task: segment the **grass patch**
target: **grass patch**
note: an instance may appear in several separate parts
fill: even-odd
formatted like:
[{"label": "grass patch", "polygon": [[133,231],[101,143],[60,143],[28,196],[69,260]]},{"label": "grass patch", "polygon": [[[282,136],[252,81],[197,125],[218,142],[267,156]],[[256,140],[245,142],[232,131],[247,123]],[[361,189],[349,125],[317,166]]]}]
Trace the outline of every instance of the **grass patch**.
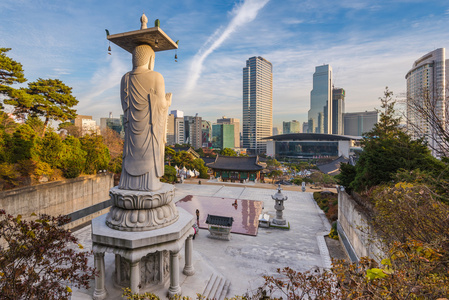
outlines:
[{"label": "grass patch", "polygon": [[270,223],[270,227],[281,229],[289,230],[290,228],[290,224],[291,223],[287,222],[287,225],[278,225]]}]

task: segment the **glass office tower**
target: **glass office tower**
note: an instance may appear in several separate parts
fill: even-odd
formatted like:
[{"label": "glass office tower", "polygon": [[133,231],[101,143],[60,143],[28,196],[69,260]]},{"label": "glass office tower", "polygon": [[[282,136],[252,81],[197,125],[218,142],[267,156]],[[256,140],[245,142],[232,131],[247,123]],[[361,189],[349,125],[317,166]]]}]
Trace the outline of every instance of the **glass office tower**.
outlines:
[{"label": "glass office tower", "polygon": [[332,68],[328,65],[323,65],[321,66],[317,66],[314,74],[313,75],[313,90],[311,91],[310,102],[310,109],[308,112],[309,127],[307,132],[312,133],[332,133]]},{"label": "glass office tower", "polygon": [[272,64],[261,56],[249,58],[246,62],[246,66],[243,70],[243,120],[242,124],[243,130],[242,134],[243,140],[243,148],[247,149],[250,154],[257,154],[266,152],[266,141],[260,139],[273,135],[272,134],[272,71]]}]

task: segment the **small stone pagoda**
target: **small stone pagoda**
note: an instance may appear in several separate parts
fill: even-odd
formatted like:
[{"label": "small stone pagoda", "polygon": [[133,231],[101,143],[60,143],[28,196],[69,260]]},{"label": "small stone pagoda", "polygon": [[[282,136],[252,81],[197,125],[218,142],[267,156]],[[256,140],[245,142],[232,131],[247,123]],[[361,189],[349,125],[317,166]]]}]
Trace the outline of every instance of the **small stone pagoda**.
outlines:
[{"label": "small stone pagoda", "polygon": [[275,202],[276,216],[272,221],[272,225],[276,226],[277,227],[284,227],[288,228],[287,222],[283,217],[284,203],[288,198],[289,197],[283,195],[281,186],[279,183],[278,187],[277,192],[275,195],[271,196],[272,198]]},{"label": "small stone pagoda", "polygon": [[[172,93],[165,93],[165,87],[162,75],[154,71],[155,52],[173,49],[177,49],[177,43],[173,42],[159,27],[159,21],[155,22],[156,27],[148,28],[146,15],[141,16],[141,30],[111,35],[108,34],[107,39],[132,54],[133,70],[123,76],[121,84],[121,102],[124,113],[125,138],[122,171],[119,185],[110,190],[112,205],[109,213],[92,220],[92,238],[95,266],[98,273],[95,279],[94,299],[107,299],[105,280],[113,280],[116,287],[130,287],[133,293],[139,293],[141,289],[147,290],[153,286],[164,285],[169,281],[168,295],[182,294],[179,279],[179,251],[185,246],[185,265],[182,272],[189,276],[195,274],[192,262],[194,217],[181,208],[177,208],[174,203],[174,186],[160,182],[164,169],[164,156],[167,112],[171,103]],[[105,272],[104,252],[115,254],[115,273],[108,276]]]}]

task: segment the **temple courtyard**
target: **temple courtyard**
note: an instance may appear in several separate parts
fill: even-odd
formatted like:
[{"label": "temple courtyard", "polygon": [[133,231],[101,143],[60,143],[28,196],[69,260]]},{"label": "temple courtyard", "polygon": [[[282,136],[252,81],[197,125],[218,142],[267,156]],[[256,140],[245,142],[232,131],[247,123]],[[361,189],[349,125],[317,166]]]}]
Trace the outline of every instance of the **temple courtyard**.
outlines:
[{"label": "temple courtyard", "polygon": [[[184,265],[184,251],[180,251],[180,281],[183,295],[195,299],[198,292],[207,297],[219,299],[250,293],[263,284],[263,275],[276,275],[276,269],[288,266],[297,271],[305,271],[312,268],[329,268],[331,264],[330,256],[324,236],[328,234],[331,227],[324,214],[316,204],[312,197],[312,193],[283,189],[282,193],[289,198],[285,203],[284,218],[290,223],[290,230],[270,228],[258,228],[257,234],[231,233],[231,241],[208,238],[209,232],[202,223],[200,229],[193,242],[193,264],[195,271],[194,276],[186,276],[181,272]],[[263,212],[275,217],[274,200],[270,197],[276,193],[275,187],[243,186],[238,184],[204,184],[176,184],[175,203],[192,194],[196,202],[189,208],[179,205],[194,215],[193,210],[196,206],[200,206],[200,221],[206,218],[209,209],[211,214],[219,212],[224,216],[240,213],[246,216],[254,215],[254,211],[247,205],[236,208],[231,204],[231,199],[237,199],[237,205],[248,202],[242,200],[252,200],[261,201]],[[105,259],[107,299],[122,299],[122,290],[113,285],[114,254],[106,253]],[[86,250],[92,250],[91,227],[87,226],[74,232]],[[95,285],[93,280],[89,291],[74,289],[72,299],[91,299]],[[248,218],[237,218],[233,215],[236,228],[247,228]],[[149,290],[163,299],[167,296],[167,286]],[[224,205],[215,203],[222,197]],[[93,267],[93,256],[89,262]],[[208,197],[214,198],[208,203]],[[334,248],[339,246],[334,243]]]}]

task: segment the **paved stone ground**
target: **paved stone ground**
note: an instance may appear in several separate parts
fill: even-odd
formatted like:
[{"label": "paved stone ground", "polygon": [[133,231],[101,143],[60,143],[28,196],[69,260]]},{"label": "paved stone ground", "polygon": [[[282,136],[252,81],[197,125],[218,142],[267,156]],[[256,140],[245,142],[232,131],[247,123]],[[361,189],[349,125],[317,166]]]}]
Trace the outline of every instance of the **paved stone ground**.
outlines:
[{"label": "paved stone ground", "polygon": [[[269,228],[259,228],[258,236],[252,236],[233,234],[230,241],[217,240],[208,238],[208,231],[202,228],[194,241],[194,266],[196,270],[196,275],[188,277],[181,274],[180,278],[183,295],[195,298],[196,294],[203,291],[208,279],[213,272],[221,274],[232,282],[227,296],[240,295],[254,290],[263,283],[262,275],[272,275],[276,273],[276,269],[288,266],[298,271],[305,271],[313,267],[330,268],[330,256],[324,237],[330,230],[330,225],[324,214],[318,207],[312,197],[312,193],[286,190],[282,192],[289,198],[285,203],[284,217],[290,224],[290,230],[285,230]],[[274,185],[269,185],[271,189],[231,184],[214,185],[210,184],[176,184],[175,202],[188,195],[195,195],[230,198],[264,201],[264,212],[275,216],[274,201],[270,198],[276,191]],[[76,232],[85,248],[90,250],[91,246],[90,233],[90,225]],[[108,282],[107,287],[109,295],[108,299],[120,299],[121,291]],[[110,281],[113,272],[113,255],[106,254],[106,272]],[[93,287],[88,291],[76,291],[71,299],[92,299],[87,295],[92,295]],[[166,289],[162,289],[152,291],[164,298]],[[184,259],[182,254],[180,266],[184,266]],[[330,246],[337,249],[339,244],[334,244]],[[90,262],[93,266],[93,258]]]}]

